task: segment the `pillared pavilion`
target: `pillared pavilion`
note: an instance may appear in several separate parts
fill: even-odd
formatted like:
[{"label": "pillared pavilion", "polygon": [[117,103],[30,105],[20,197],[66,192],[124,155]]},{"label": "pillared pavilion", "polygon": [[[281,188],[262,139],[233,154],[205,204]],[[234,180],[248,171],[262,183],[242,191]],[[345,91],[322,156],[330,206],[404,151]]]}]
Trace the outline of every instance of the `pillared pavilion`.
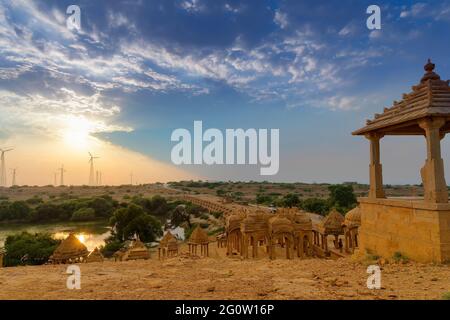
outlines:
[{"label": "pillared pavilion", "polygon": [[[361,227],[360,232],[361,250],[370,251],[380,255],[389,257],[398,252],[418,261],[429,262],[444,262],[450,260],[450,205],[448,201],[448,192],[444,174],[444,166],[441,154],[441,141],[450,130],[450,81],[441,80],[440,76],[435,72],[435,66],[429,59],[424,68],[425,72],[419,83],[413,87],[410,93],[404,94],[401,101],[394,101],[392,106],[384,109],[383,113],[375,115],[372,120],[367,120],[366,126],[352,133],[355,135],[363,135],[370,141],[370,189],[368,197],[359,199],[361,210]],[[424,190],[424,199],[410,199],[386,198],[383,186],[382,165],[380,161],[380,142],[383,137],[389,135],[419,135],[425,138],[427,151],[425,163],[420,171]]]}]

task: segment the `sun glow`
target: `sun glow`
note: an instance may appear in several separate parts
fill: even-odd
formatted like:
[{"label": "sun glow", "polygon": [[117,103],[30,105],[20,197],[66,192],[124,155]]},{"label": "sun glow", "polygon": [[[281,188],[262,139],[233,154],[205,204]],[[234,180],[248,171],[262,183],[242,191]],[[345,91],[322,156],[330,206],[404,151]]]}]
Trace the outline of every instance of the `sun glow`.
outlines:
[{"label": "sun glow", "polygon": [[93,127],[92,123],[88,120],[84,118],[78,117],[72,117],[66,121],[66,126],[62,130],[62,135],[64,140],[67,145],[77,149],[85,149],[89,147],[92,138],[89,134],[93,132]]},{"label": "sun glow", "polygon": [[86,244],[86,239],[84,234],[77,234],[76,236],[81,243]]}]

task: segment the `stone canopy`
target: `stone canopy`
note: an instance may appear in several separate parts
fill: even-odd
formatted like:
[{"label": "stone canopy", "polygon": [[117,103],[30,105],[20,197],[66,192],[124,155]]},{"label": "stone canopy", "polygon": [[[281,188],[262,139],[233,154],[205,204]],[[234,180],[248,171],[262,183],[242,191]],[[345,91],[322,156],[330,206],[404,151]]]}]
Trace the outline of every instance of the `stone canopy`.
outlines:
[{"label": "stone canopy", "polygon": [[380,160],[380,139],[387,135],[421,135],[425,137],[427,146],[427,157],[424,165],[420,171],[424,188],[424,201],[431,203],[448,203],[448,193],[444,175],[444,166],[441,151],[440,141],[450,129],[450,81],[443,81],[438,74],[434,72],[435,66],[429,59],[424,67],[425,73],[418,85],[412,87],[412,92],[404,95],[400,102],[395,101],[392,107],[384,109],[383,114],[375,114],[374,120],[367,120],[366,126],[351,133],[355,135],[363,135],[370,140],[370,185],[369,198],[385,198],[382,180],[382,166]]},{"label": "stone canopy", "polygon": [[[353,132],[352,135],[366,135],[374,132],[386,135],[423,135],[424,131],[420,126],[418,120],[425,118],[435,117],[442,118],[446,120],[450,120],[450,80],[445,81],[441,80],[440,76],[434,72],[435,65],[429,59],[424,68],[426,72],[418,85],[412,86],[412,92],[403,95],[402,101],[395,101],[391,107],[385,108],[383,114],[376,114],[372,120],[367,120],[366,126]],[[440,129],[440,133],[445,133],[450,132],[450,122],[443,125]]]}]

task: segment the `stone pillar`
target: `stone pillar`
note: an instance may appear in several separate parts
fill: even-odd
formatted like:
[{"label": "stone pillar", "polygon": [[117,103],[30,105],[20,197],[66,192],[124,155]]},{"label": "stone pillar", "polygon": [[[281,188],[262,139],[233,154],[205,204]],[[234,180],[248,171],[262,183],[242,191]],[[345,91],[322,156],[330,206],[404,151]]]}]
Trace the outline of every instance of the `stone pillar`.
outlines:
[{"label": "stone pillar", "polygon": [[443,137],[440,132],[440,128],[445,124],[445,119],[425,119],[420,121],[419,120],[419,125],[423,130],[424,128],[427,145],[427,158],[424,166],[421,171],[424,187],[424,197],[426,202],[439,203],[448,203],[448,193],[444,173],[443,159],[441,157],[440,141]]},{"label": "stone pillar", "polygon": [[300,233],[300,236],[298,238],[298,243],[297,247],[298,253],[298,257],[304,258],[304,237],[303,233]]},{"label": "stone pillar", "polygon": [[385,198],[385,194],[383,189],[382,172],[382,166],[380,162],[380,147],[379,142],[383,135],[376,133],[371,133],[366,135],[366,138],[370,140],[370,183],[369,198]]}]

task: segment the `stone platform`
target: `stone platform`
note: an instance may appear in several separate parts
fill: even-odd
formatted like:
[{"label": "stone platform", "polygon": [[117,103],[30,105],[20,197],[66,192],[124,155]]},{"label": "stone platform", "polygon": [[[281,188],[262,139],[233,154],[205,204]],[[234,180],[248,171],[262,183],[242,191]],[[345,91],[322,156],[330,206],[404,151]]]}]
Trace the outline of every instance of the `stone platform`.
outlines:
[{"label": "stone platform", "polygon": [[450,203],[427,203],[417,198],[388,198],[382,199],[358,198],[361,210],[360,245],[361,252],[369,252],[389,259],[397,252],[413,260],[421,262],[434,262],[441,263],[450,262]]}]

